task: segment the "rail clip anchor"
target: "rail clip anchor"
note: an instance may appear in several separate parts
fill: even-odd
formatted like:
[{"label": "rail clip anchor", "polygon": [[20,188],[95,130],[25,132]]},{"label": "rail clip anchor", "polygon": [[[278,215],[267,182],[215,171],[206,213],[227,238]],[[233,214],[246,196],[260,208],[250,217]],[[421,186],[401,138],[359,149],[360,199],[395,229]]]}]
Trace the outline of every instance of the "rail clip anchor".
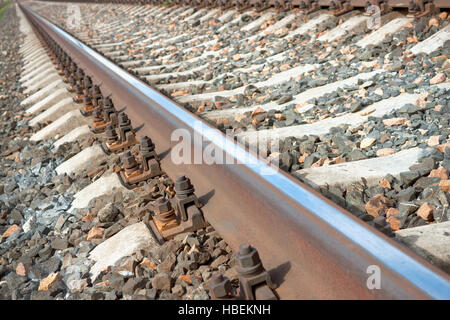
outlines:
[{"label": "rail clip anchor", "polygon": [[353,10],[353,5],[352,7],[349,0],[330,0],[329,10],[330,14],[337,16],[341,15],[350,11]]},{"label": "rail clip anchor", "polygon": [[102,133],[106,130],[107,125],[110,124],[114,127],[118,125],[118,118],[117,113],[112,102],[110,98],[103,98],[102,107],[98,108],[94,111],[93,110],[94,118],[93,123],[89,127],[91,131],[97,134]]},{"label": "rail clip anchor", "polygon": [[256,12],[260,12],[269,8],[270,6],[267,0],[249,0],[250,6],[253,7]]},{"label": "rail clip anchor", "polygon": [[179,234],[187,232],[192,232],[209,226],[209,223],[205,220],[201,209],[201,205],[198,199],[194,193],[194,188],[191,183],[189,178],[180,175],[175,182],[175,189],[176,195],[173,200],[175,205],[173,207],[171,202],[165,198],[159,198],[152,207],[156,215],[149,221],[149,225],[159,243],[163,242],[170,239]]},{"label": "rail clip anchor", "polygon": [[103,105],[102,99],[102,95],[100,89],[98,85],[94,85],[89,91],[87,94],[85,91],[84,101],[84,105],[82,109],[80,109],[81,114],[86,117],[91,116],[94,112],[94,111],[98,109],[101,110]]},{"label": "rail clip anchor", "polygon": [[410,0],[408,7],[408,12],[407,17],[418,18],[435,13],[438,11],[432,0]]},{"label": "rail clip anchor", "polygon": [[276,300],[277,297],[273,291],[277,287],[275,283],[273,283],[269,274],[264,268],[258,252],[256,249],[246,243],[241,245],[240,245],[238,253],[236,254],[237,262],[236,268],[239,275],[240,289],[240,295],[237,299],[254,300]]},{"label": "rail clip anchor", "polygon": [[131,147],[137,144],[135,133],[131,126],[131,122],[130,121],[125,113],[121,112],[118,119],[118,127],[119,135],[117,135],[116,129],[110,124],[107,125],[106,130],[107,141],[101,144],[103,151],[108,155],[112,153],[116,153],[122,151]]},{"label": "rail clip anchor", "polygon": [[374,6],[378,7],[380,10],[380,15],[386,14],[392,10],[392,8],[388,5],[388,1],[386,0],[367,0],[365,6],[365,12],[362,14],[366,16],[371,16],[376,13],[373,9],[370,9]]},{"label": "rail clip anchor", "polygon": [[316,11],[320,10],[320,5],[319,5],[317,0],[293,0],[291,3],[291,9],[295,8],[296,7],[300,9],[298,10],[304,14],[309,14]]},{"label": "rail clip anchor", "polygon": [[160,160],[155,151],[155,147],[151,139],[145,136],[139,141],[139,163],[130,151],[126,151],[121,157],[123,168],[118,173],[119,179],[126,188],[131,189],[137,187],[138,183],[145,181],[154,177],[162,175],[163,173],[159,163]]}]

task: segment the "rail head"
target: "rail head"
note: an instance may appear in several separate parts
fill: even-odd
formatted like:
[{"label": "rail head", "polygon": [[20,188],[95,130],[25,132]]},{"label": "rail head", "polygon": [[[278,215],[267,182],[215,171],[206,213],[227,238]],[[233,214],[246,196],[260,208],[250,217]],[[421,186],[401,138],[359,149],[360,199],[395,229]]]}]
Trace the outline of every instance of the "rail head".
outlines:
[{"label": "rail head", "polygon": [[[141,127],[137,135],[148,135],[155,142],[157,152],[164,155],[161,162],[164,170],[172,177],[181,174],[189,175],[196,188],[196,192],[204,202],[204,212],[207,219],[235,251],[241,243],[248,242],[258,249],[264,265],[278,285],[277,293],[283,299],[450,299],[450,281],[447,275],[333,203],[312,189],[266,163],[263,159],[236,143],[232,139],[116,65],[71,35],[21,3],[20,7],[36,28],[52,37],[97,83],[102,83],[102,92],[112,94],[115,105],[123,106],[134,127]],[[212,145],[223,154],[223,158],[234,160],[232,164],[217,164],[197,163],[195,154],[190,155],[191,163],[175,163],[169,154],[180,141],[173,139],[173,132],[183,130],[192,138],[189,143],[193,150],[202,150]],[[368,283],[373,267],[381,272],[380,287],[373,288]]]}]

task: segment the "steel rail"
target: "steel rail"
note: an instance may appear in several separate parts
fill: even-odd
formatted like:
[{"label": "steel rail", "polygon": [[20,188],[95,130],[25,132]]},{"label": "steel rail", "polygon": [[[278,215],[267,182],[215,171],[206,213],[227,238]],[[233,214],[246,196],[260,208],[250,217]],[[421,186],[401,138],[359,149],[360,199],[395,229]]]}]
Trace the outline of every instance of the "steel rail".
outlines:
[{"label": "steel rail", "polygon": [[[112,98],[116,106],[126,106],[126,112],[135,128],[140,127],[138,135],[148,135],[155,142],[158,153],[162,154],[162,166],[172,179],[179,174],[185,174],[190,177],[196,189],[196,193],[204,203],[203,211],[207,219],[235,251],[242,242],[247,242],[258,249],[264,265],[279,286],[277,292],[281,299],[450,299],[450,277],[423,259],[359,220],[312,189],[283,172],[279,172],[240,146],[236,146],[233,141],[218,130],[119,67],[22,3],[20,6],[33,25],[56,41],[97,83],[102,83],[103,94],[112,93]],[[240,164],[176,164],[171,159],[169,152],[178,142],[171,139],[173,131],[183,128],[193,136],[205,137],[229,158],[240,160]],[[381,285],[379,289],[368,289],[368,266],[378,266],[381,272]],[[204,148],[209,142],[194,138],[190,145]],[[263,175],[259,172],[273,171],[271,175]],[[245,157],[249,157],[251,163],[244,162]]]}]

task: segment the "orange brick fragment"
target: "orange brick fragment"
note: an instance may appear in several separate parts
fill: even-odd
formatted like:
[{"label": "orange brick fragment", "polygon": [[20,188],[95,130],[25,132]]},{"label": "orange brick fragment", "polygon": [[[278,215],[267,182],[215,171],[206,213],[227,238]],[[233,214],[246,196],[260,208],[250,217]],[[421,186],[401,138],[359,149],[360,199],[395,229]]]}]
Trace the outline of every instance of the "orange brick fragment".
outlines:
[{"label": "orange brick fragment", "polygon": [[99,239],[103,238],[103,235],[105,230],[104,228],[94,227],[89,231],[88,235],[87,240],[88,241],[95,239]]},{"label": "orange brick fragment", "polygon": [[439,23],[438,19],[434,18],[431,18],[428,23],[429,27],[434,26],[438,28],[439,27]]},{"label": "orange brick fragment", "polygon": [[418,216],[427,221],[432,221],[433,219],[433,215],[434,207],[431,205],[427,203],[425,203],[421,205],[421,206],[416,212]]},{"label": "orange brick fragment", "polygon": [[89,214],[85,216],[81,219],[82,221],[83,222],[92,221],[95,217],[93,214]]},{"label": "orange brick fragment", "polygon": [[156,263],[155,263],[147,258],[144,258],[142,262],[141,261],[140,265],[150,269],[155,270],[157,269],[157,267]]},{"label": "orange brick fragment", "polygon": [[405,118],[390,118],[392,119],[387,119],[383,120],[383,124],[388,127],[396,125],[402,125],[409,119]]},{"label": "orange brick fragment", "polygon": [[430,172],[429,177],[438,177],[444,180],[447,180],[448,178],[448,172],[445,168],[441,167],[440,168],[433,170]]},{"label": "orange brick fragment", "polygon": [[16,231],[21,229],[20,227],[14,224],[15,225],[10,226],[3,234],[2,236],[3,238],[7,238],[12,235]]},{"label": "orange brick fragment", "polygon": [[365,206],[366,212],[370,215],[374,217],[376,217],[380,215],[381,211],[386,211],[388,208],[389,200],[381,194],[377,194],[368,201]]},{"label": "orange brick fragment", "polygon": [[384,178],[379,182],[379,186],[383,188],[391,189],[391,186],[389,182],[386,178]]},{"label": "orange brick fragment", "polygon": [[298,158],[298,162],[301,164],[302,162],[303,164],[307,156],[309,156],[309,153],[304,153],[303,155]]},{"label": "orange brick fragment", "polygon": [[426,142],[430,147],[439,145],[439,137],[441,136],[431,136],[430,138],[426,140]]},{"label": "orange brick fragment", "polygon": [[430,85],[433,85],[441,83],[445,81],[446,79],[446,75],[444,73],[440,73],[438,74],[431,79],[430,80]]},{"label": "orange brick fragment", "polygon": [[252,118],[257,115],[266,113],[266,110],[263,109],[259,107],[254,110],[253,111],[251,114],[251,116]]},{"label": "orange brick fragment", "polygon": [[16,270],[16,274],[23,277],[27,275],[28,272],[27,271],[25,266],[21,261],[17,266],[15,272]]},{"label": "orange brick fragment", "polygon": [[399,216],[399,210],[395,208],[389,208],[386,212],[386,217],[388,218],[392,216]]},{"label": "orange brick fragment", "polygon": [[391,148],[382,148],[384,149],[379,149],[376,154],[379,157],[388,156],[393,154],[396,152]]},{"label": "orange brick fragment", "polygon": [[450,148],[450,143],[443,143],[445,144],[441,144],[435,147],[442,153],[446,152],[445,151],[446,146],[447,147]]},{"label": "orange brick fragment", "polygon": [[450,190],[450,180],[446,179],[448,180],[441,180],[439,184],[439,185],[443,192],[449,192]]},{"label": "orange brick fragment", "polygon": [[189,284],[192,284],[191,275],[187,274],[188,275],[181,275],[180,274],[179,279]]},{"label": "orange brick fragment", "polygon": [[398,217],[396,216],[391,216],[385,220],[390,224],[390,226],[393,231],[396,231],[400,230],[401,223]]},{"label": "orange brick fragment", "polygon": [[41,280],[38,290],[39,291],[45,291],[51,289],[54,285],[60,281],[62,277],[61,276],[59,272],[58,272],[50,274],[48,277],[47,277]]}]

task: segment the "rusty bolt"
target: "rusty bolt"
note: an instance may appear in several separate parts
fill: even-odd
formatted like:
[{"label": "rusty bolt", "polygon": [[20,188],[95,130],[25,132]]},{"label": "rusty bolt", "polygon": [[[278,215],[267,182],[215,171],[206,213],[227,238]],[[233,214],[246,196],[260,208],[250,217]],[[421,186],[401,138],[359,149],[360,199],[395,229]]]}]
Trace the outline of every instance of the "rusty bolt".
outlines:
[{"label": "rusty bolt", "polygon": [[175,190],[177,193],[185,191],[189,191],[194,192],[194,188],[191,183],[190,179],[183,175],[178,177],[177,178],[175,182]]},{"label": "rusty bolt", "polygon": [[245,243],[240,245],[238,253],[236,255],[237,261],[239,265],[243,268],[250,268],[256,266],[261,263],[261,261],[258,253],[256,249],[251,247],[249,244]]},{"label": "rusty bolt", "polygon": [[86,75],[85,74],[83,81],[84,81],[84,85],[86,88],[90,88],[92,86],[92,82],[90,77]]},{"label": "rusty bolt", "polygon": [[64,61],[65,66],[68,68],[71,66],[71,60],[69,56],[67,54]]},{"label": "rusty bolt", "polygon": [[113,104],[110,98],[108,97],[104,97],[103,100],[103,106],[104,108],[108,108],[112,107]]},{"label": "rusty bolt", "polygon": [[91,89],[91,94],[94,98],[95,97],[101,96],[101,92],[100,89],[98,85],[94,85]]},{"label": "rusty bolt", "polygon": [[167,198],[163,197],[156,199],[154,206],[156,214],[157,213],[164,213],[168,212],[172,210],[172,206],[170,202]]},{"label": "rusty bolt", "polygon": [[141,138],[140,143],[140,150],[143,151],[150,152],[148,151],[153,151],[155,148],[155,146],[151,139],[147,136],[145,136]]},{"label": "rusty bolt", "polygon": [[217,274],[212,277],[212,278],[209,284],[210,290],[216,298],[225,298],[231,295],[232,291],[232,288],[230,280],[222,275],[223,274]]},{"label": "rusty bolt", "polygon": [[126,126],[130,124],[130,121],[127,115],[123,112],[122,111],[119,115],[119,120],[118,118],[119,123],[119,126]]},{"label": "rusty bolt", "polygon": [[106,134],[108,143],[113,143],[117,141],[118,137],[116,132],[111,124],[108,124],[106,128]]},{"label": "rusty bolt", "polygon": [[90,96],[85,93],[83,97],[83,101],[85,105],[87,105],[91,104],[91,100]]},{"label": "rusty bolt", "polygon": [[97,109],[98,110],[94,110],[93,114],[94,118],[94,122],[99,122],[103,120],[102,112],[101,111]]},{"label": "rusty bolt", "polygon": [[138,166],[138,164],[134,156],[132,155],[130,151],[126,151],[122,156],[122,161],[123,165],[126,170],[132,169]]},{"label": "rusty bolt", "polygon": [[84,75],[84,71],[80,68],[78,68],[76,74],[77,81],[78,79],[80,82],[82,78],[83,80]]},{"label": "rusty bolt", "polygon": [[76,88],[75,90],[76,94],[81,95],[83,94],[83,89],[77,84],[76,83]]}]

